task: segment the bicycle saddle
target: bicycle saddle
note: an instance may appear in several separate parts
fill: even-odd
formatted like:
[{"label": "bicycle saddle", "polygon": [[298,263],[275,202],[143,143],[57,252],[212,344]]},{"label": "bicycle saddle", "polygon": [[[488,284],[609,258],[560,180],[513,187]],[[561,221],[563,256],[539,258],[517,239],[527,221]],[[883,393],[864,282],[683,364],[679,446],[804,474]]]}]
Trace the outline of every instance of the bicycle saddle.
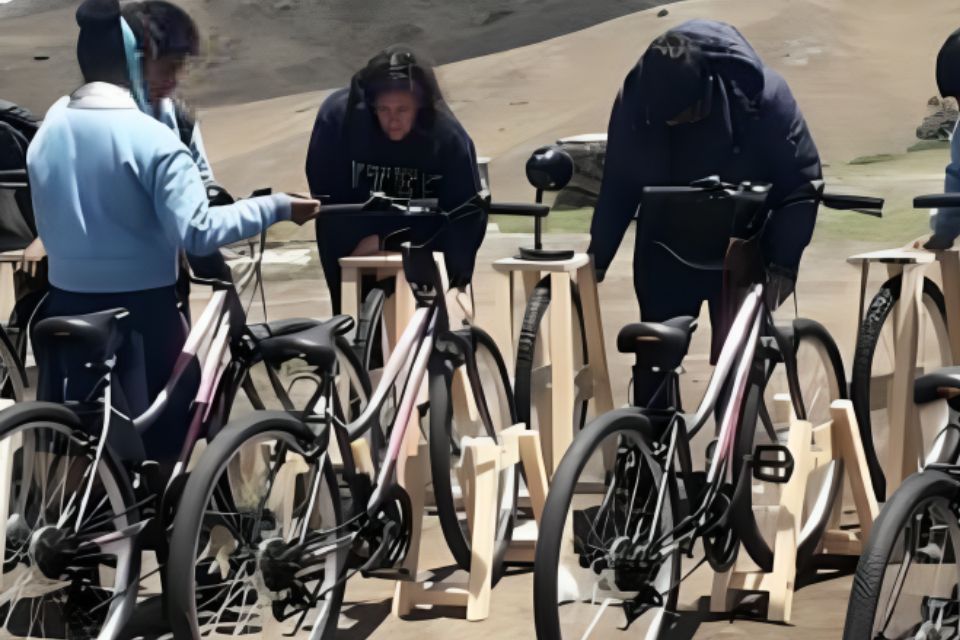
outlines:
[{"label": "bicycle saddle", "polygon": [[954,366],[940,369],[917,378],[914,383],[914,399],[916,403],[921,404],[927,403],[942,399],[948,400],[950,406],[956,410],[960,410],[960,366]]},{"label": "bicycle saddle", "polygon": [[661,323],[649,322],[641,322],[628,324],[621,329],[617,337],[617,349],[622,353],[632,353],[637,356],[639,364],[665,370],[670,370],[678,368],[689,347],[691,336],[697,325],[696,319],[689,316],[680,316]]},{"label": "bicycle saddle", "polygon": [[311,328],[295,333],[268,338],[259,342],[259,349],[264,361],[275,367],[294,359],[303,359],[310,365],[319,369],[326,373],[333,373],[337,359],[335,347],[335,338],[350,331],[354,325],[353,317],[340,315],[329,320],[322,322]]},{"label": "bicycle saddle", "polygon": [[113,357],[122,344],[126,335],[125,319],[130,315],[126,309],[118,308],[84,315],[52,317],[44,319],[36,324],[33,331],[34,340],[40,347],[56,344],[80,349],[80,356],[87,362],[103,363]]},{"label": "bicycle saddle", "polygon": [[291,318],[271,322],[247,325],[250,334],[255,340],[260,341],[274,337],[297,333],[323,324],[323,321],[309,318]]}]

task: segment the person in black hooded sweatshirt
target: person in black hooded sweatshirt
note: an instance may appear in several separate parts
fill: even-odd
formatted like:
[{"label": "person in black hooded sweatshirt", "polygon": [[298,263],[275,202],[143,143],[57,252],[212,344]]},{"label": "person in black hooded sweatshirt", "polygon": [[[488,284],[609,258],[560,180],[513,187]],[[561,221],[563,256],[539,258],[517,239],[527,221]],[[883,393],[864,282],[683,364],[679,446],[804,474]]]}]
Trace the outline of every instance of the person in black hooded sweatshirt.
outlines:
[{"label": "person in black hooded sweatshirt", "polygon": [[[683,23],[657,38],[626,77],[610,117],[604,176],[591,227],[591,253],[601,280],[610,264],[633,216],[645,214],[639,209],[644,186],[684,185],[715,174],[731,184],[746,180],[772,184],[767,203],[772,211],[762,238],[764,259],[783,280],[776,287],[782,298],[793,289],[793,277],[814,229],[817,207],[792,207],[781,216],[776,208],[795,190],[822,176],[819,155],[800,110],[783,77],[764,64],[745,38],[732,26],[716,21],[694,20]],[[681,315],[697,316],[703,300],[710,301],[711,315],[715,321],[722,282],[722,274],[692,271],[660,252],[656,255],[637,244],[634,256],[634,284],[644,321],[661,321]]]},{"label": "person in black hooded sweatshirt", "polygon": [[[396,198],[437,199],[440,209],[449,212],[477,197],[481,187],[473,141],[446,105],[431,68],[404,46],[392,46],[377,54],[353,77],[350,87],[333,92],[320,107],[310,141],[305,170],[311,191],[327,204],[365,203],[375,191]],[[376,250],[377,239],[397,230],[358,215],[355,220],[317,220],[319,253],[335,314],[340,312],[340,257]],[[440,240],[451,285],[463,289],[471,280],[477,252],[485,235],[486,215],[474,215],[462,220]]]}]

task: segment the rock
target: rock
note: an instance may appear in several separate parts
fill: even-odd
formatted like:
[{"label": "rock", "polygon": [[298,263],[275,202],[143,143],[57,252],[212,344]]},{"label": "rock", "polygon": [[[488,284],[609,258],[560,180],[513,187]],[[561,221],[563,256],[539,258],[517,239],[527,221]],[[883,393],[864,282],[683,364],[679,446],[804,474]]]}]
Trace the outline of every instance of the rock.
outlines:
[{"label": "rock", "polygon": [[560,140],[558,144],[571,155],[575,164],[575,173],[569,184],[558,194],[554,206],[560,209],[569,209],[591,207],[595,205],[600,189],[604,167],[606,144],[606,135],[593,135],[577,136]]},{"label": "rock", "polygon": [[941,99],[933,97],[928,103],[928,114],[916,131],[917,138],[921,140],[948,140],[957,124],[960,114],[956,100],[952,98]]},{"label": "rock", "polygon": [[664,17],[670,14],[668,10],[664,8],[665,9],[661,9],[657,14],[657,17],[660,18]]}]

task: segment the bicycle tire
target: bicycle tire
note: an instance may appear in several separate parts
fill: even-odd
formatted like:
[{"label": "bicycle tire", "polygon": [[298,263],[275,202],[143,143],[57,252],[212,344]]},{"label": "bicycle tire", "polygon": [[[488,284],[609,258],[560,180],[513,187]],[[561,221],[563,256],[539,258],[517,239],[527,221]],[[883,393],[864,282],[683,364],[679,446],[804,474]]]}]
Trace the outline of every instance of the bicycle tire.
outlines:
[{"label": "bicycle tire", "polygon": [[893,494],[874,523],[868,541],[862,551],[854,578],[846,615],[843,640],[861,640],[874,638],[873,628],[879,600],[881,595],[885,570],[901,533],[918,506],[931,499],[940,498],[955,501],[960,491],[960,482],[948,475],[939,471],[929,469],[908,477]]},{"label": "bicycle tire", "polygon": [[[430,435],[429,440],[431,472],[435,500],[443,536],[457,564],[468,572],[471,565],[471,546],[467,521],[460,518],[452,481],[452,453],[460,444],[453,442],[453,368],[450,360],[433,358],[430,367],[429,389],[430,407],[429,417]],[[492,425],[483,424],[486,434],[499,444],[501,440],[497,428],[508,428],[517,422],[507,367],[493,339],[477,326],[453,332],[462,339],[454,343],[474,350],[473,361],[475,370],[476,354],[482,349],[492,358],[500,416]],[[503,560],[512,536],[518,493],[518,473],[515,466],[501,471],[498,487],[499,505],[495,539],[493,577],[497,579],[502,568]],[[489,412],[490,389],[484,388],[477,372],[473,370],[470,374],[470,385],[474,392],[477,404],[485,403]],[[464,366],[470,369],[469,360]]]},{"label": "bicycle tire", "polygon": [[[813,521],[809,519],[801,523],[801,534],[798,542],[797,557],[797,566],[806,566],[815,554],[832,512],[832,506],[837,499],[842,486],[842,475],[837,465],[832,465],[814,503],[820,507],[812,510]],[[839,399],[846,399],[844,370],[839,350],[826,328],[818,322],[806,319],[795,319],[793,323],[793,343],[795,351],[799,351],[802,342],[806,341],[814,345],[820,355],[827,360],[823,363],[832,377]],[[773,551],[761,531],[754,507],[754,491],[748,491],[748,498],[733,506],[736,533],[746,551],[762,571],[771,571],[773,564]],[[760,415],[760,404],[764,402],[762,390],[759,384],[752,382],[746,398],[737,435],[733,472],[734,485],[742,472],[741,463],[745,456],[753,454],[754,440]],[[787,444],[781,436],[780,443]]]},{"label": "bicycle tire", "polygon": [[[58,481],[51,468],[42,473],[36,472],[32,466],[45,458],[69,460],[69,448],[64,452],[63,447],[72,441],[79,442],[88,436],[77,416],[64,406],[45,402],[24,402],[0,412],[0,440],[20,436],[20,461],[18,466],[16,450],[9,450],[10,460],[4,460],[0,466],[4,473],[15,472],[19,468],[23,476],[18,485],[13,478],[9,485],[10,498],[6,509],[13,512],[19,492],[25,503],[25,513],[1,513],[2,534],[8,543],[11,532],[7,530],[16,520],[27,525],[32,547],[41,529],[76,530],[74,542],[122,532],[140,522],[140,508],[125,467],[108,446],[104,446],[98,470],[103,498],[87,502],[84,520],[78,526],[74,521],[75,513],[69,517],[62,511],[51,516],[48,508],[35,513],[36,500],[22,493],[25,479],[44,480],[44,486],[67,488],[67,477],[84,470],[67,464],[63,481]],[[67,614],[62,609],[53,624],[56,631],[70,637],[95,637],[105,640],[117,640],[136,606],[141,561],[140,548],[133,534],[119,536],[109,545],[104,545],[101,560],[86,570],[91,572],[81,579],[82,574],[74,573],[61,589],[80,589],[75,595],[64,596],[72,607],[93,607],[76,612],[84,619],[76,621],[80,628],[67,627]],[[118,583],[113,588],[117,593],[106,599],[88,600],[103,577],[98,567],[107,566]],[[34,446],[43,445],[29,456],[25,451],[27,442],[22,434],[41,429],[63,436],[62,442],[53,438],[32,440]],[[12,633],[6,625],[14,623],[6,610],[2,617],[2,636],[37,636],[36,620],[30,620],[27,633]],[[17,570],[16,551],[10,561],[7,556],[15,546],[6,543],[2,572]],[[102,618],[90,616],[105,602],[112,602]],[[83,504],[75,492],[69,499],[63,493],[60,498],[67,504]],[[78,449],[78,461],[89,455],[89,443]],[[40,505],[53,505],[42,494],[39,501]],[[83,569],[74,566],[62,570],[76,572]],[[113,513],[102,514],[105,506],[113,509]],[[28,598],[43,600],[47,594]],[[63,544],[72,543],[68,533]],[[5,606],[12,606],[4,593]],[[64,557],[67,568],[74,564]],[[87,484],[75,488],[81,493]],[[62,517],[67,521],[62,526],[58,523]],[[36,610],[47,609],[42,603]],[[26,564],[32,564],[36,559],[28,559]]]},{"label": "bicycle tire", "polygon": [[[518,340],[514,384],[518,420],[533,430],[539,426],[532,424],[533,392],[533,370],[540,325],[551,301],[551,278],[547,276],[538,282],[527,303]],[[579,352],[582,356],[582,365],[588,365],[589,359],[581,299],[576,285],[571,282],[571,298],[578,329],[580,348]],[[575,398],[574,417],[574,436],[585,425],[589,400],[584,399],[577,403]],[[575,366],[578,352],[575,344],[574,356]]]},{"label": "bicycle tire", "polygon": [[[556,469],[542,514],[535,554],[534,585],[534,616],[537,638],[541,640],[560,640],[564,637],[558,607],[560,588],[559,565],[567,527],[567,515],[577,490],[579,479],[594,453],[602,446],[607,438],[619,432],[637,443],[653,472],[659,474],[652,484],[659,489],[663,480],[663,472],[645,443],[653,441],[654,435],[650,423],[635,409],[618,409],[603,415],[592,421],[577,435]],[[681,566],[680,550],[675,550],[670,555],[669,575],[673,585],[664,601],[663,608],[668,611],[675,610],[678,598]],[[672,528],[677,518],[678,499],[676,487],[671,484],[664,494],[663,513],[667,518],[663,523],[663,529]]]},{"label": "bicycle tire", "polygon": [[[884,325],[901,296],[902,276],[898,275],[891,278],[884,283],[872,300],[859,328],[853,363],[850,391],[855,415],[857,419],[867,463],[870,470],[873,487],[877,499],[882,502],[886,495],[886,482],[884,470],[876,450],[872,425],[870,392],[873,361],[879,339]],[[938,286],[930,279],[924,277],[922,296],[937,307],[945,327],[946,323],[946,313],[944,297]]]},{"label": "bicycle tire", "polygon": [[[285,412],[264,411],[242,418],[223,430],[206,449],[188,479],[179,502],[170,539],[170,553],[166,569],[169,620],[174,639],[190,640],[199,637],[199,619],[197,609],[196,569],[207,504],[220,484],[227,468],[246,443],[262,438],[283,441],[291,450],[301,454],[312,446],[315,437],[307,426]],[[310,635],[311,640],[332,638],[336,631],[337,622],[346,584],[341,580],[329,593],[329,608],[324,615],[324,621],[318,626],[314,626]],[[325,455],[320,471],[332,501],[333,521],[327,529],[343,524],[336,477]],[[338,554],[338,565],[334,576],[339,580],[344,572],[345,554]],[[256,571],[262,571],[262,564],[258,562]]]},{"label": "bicycle tire", "polygon": [[22,362],[17,355],[13,345],[5,331],[0,326],[0,399],[12,400],[17,403],[24,399],[24,391],[27,385],[26,373]]}]

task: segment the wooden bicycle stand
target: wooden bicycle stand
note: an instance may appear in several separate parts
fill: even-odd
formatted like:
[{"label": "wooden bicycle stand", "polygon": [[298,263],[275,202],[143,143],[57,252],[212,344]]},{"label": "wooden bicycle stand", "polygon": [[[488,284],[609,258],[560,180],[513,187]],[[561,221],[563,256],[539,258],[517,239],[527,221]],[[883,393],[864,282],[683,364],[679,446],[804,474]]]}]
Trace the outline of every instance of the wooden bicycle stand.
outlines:
[{"label": "wooden bicycle stand", "polygon": [[16,303],[16,295],[14,287],[14,276],[16,272],[22,270],[33,274],[43,257],[43,253],[30,252],[23,250],[13,250],[15,251],[0,252],[0,318],[8,319]]},{"label": "wooden bicycle stand", "polygon": [[[525,430],[524,425],[515,425],[501,433],[501,445],[486,437],[473,439],[465,446],[458,475],[463,492],[470,532],[471,556],[471,569],[464,578],[463,572],[458,572],[448,579],[438,582],[431,571],[421,572],[420,561],[426,484],[430,475],[428,446],[409,439],[399,476],[410,497],[413,517],[411,543],[404,567],[410,579],[397,582],[393,604],[393,614],[399,616],[408,615],[415,607],[423,605],[465,607],[467,621],[485,620],[489,615],[495,537],[499,472],[506,467],[522,464],[528,484],[535,520],[539,525],[547,490],[546,475],[542,460],[538,432]],[[522,541],[512,544],[507,557],[512,561],[533,561],[533,545]],[[361,450],[366,446],[358,443]]]},{"label": "wooden bicycle stand", "polygon": [[[848,262],[861,267],[860,311],[857,320],[859,325],[863,321],[866,291],[870,265],[875,262],[886,265],[889,277],[900,275],[902,279],[899,303],[894,309],[894,368],[892,377],[885,386],[889,429],[888,461],[884,464],[887,495],[893,492],[905,478],[918,470],[923,451],[918,410],[913,400],[913,384],[917,371],[920,310],[922,302],[923,281],[928,267],[935,261],[940,264],[945,302],[952,363],[960,362],[960,249],[933,252],[908,246],[904,248],[878,251],[848,257]],[[882,388],[871,381],[871,390]]]},{"label": "wooden bicycle stand", "polygon": [[[361,278],[365,275],[372,275],[378,280],[395,279],[395,293],[386,300],[384,310],[384,323],[388,340],[388,348],[392,349],[408,324],[415,310],[415,301],[403,269],[402,256],[399,252],[381,252],[366,256],[351,256],[340,258],[341,274],[341,312],[356,319],[362,306]],[[448,286],[443,253],[434,253],[434,257],[440,270],[444,291]]]},{"label": "wooden bicycle stand", "polygon": [[[547,349],[540,349],[544,361],[535,363],[532,385],[537,394],[535,398],[543,449],[543,456],[548,475],[550,477],[573,439],[573,400],[578,389],[582,398],[595,400],[595,416],[613,410],[612,392],[607,363],[595,272],[590,257],[584,253],[577,253],[570,260],[554,261],[533,261],[508,258],[495,261],[494,306],[489,318],[481,317],[480,325],[490,331],[507,362],[515,363],[515,349],[519,335],[519,321],[514,304],[515,274],[519,274],[524,306],[541,278],[548,274],[551,281],[551,299],[548,313],[549,319],[539,338]],[[589,363],[581,371],[573,372],[574,341],[581,338],[574,335],[573,323],[574,311],[571,295],[572,282],[577,283],[581,300]]]},{"label": "wooden bicycle stand", "polygon": [[845,473],[852,492],[860,525],[859,530],[839,529],[843,497],[843,482],[822,541],[820,553],[835,555],[859,555],[862,541],[867,539],[879,508],[873,492],[869,473],[852,404],[849,400],[835,400],[831,406],[831,421],[816,427],[793,416],[788,394],[779,394],[775,399],[775,410],[790,417],[792,422],[787,445],[793,455],[795,464],[793,475],[780,491],[779,504],[769,507],[771,519],[777,524],[772,548],[773,564],[771,572],[760,571],[742,548],[734,567],[714,577],[710,608],[713,613],[731,612],[741,592],[766,592],[768,596],[767,620],[790,623],[797,570],[797,551],[808,482],[812,473],[833,461],[839,463],[838,473]]}]

